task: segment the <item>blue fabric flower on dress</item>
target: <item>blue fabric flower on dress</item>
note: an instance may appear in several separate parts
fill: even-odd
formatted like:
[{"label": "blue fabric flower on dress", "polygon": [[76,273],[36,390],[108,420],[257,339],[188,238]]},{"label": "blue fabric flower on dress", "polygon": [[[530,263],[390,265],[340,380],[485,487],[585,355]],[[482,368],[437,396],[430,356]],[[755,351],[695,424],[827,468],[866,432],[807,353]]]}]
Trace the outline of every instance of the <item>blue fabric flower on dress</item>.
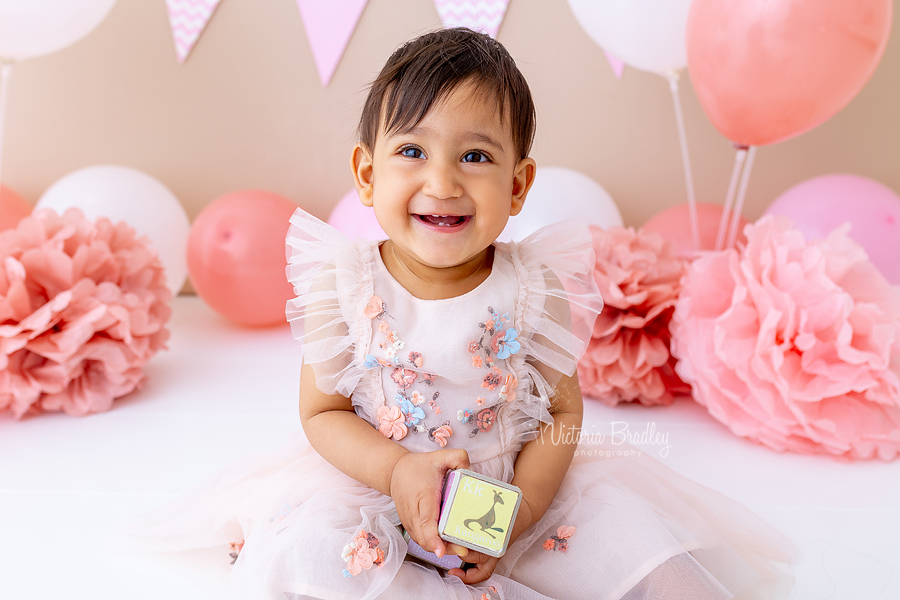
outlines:
[{"label": "blue fabric flower on dress", "polygon": [[364,368],[368,369],[372,369],[378,367],[379,363],[378,359],[374,356],[370,354],[366,354],[364,361]]},{"label": "blue fabric flower on dress", "polygon": [[516,341],[518,333],[515,329],[510,328],[506,330],[505,334],[499,341],[499,348],[496,355],[498,359],[505,359],[514,354],[518,353],[521,347],[520,343]]},{"label": "blue fabric flower on dress", "polygon": [[399,401],[401,411],[405,417],[405,424],[408,426],[413,426],[417,425],[425,418],[425,414],[422,408],[417,406],[407,399]]}]

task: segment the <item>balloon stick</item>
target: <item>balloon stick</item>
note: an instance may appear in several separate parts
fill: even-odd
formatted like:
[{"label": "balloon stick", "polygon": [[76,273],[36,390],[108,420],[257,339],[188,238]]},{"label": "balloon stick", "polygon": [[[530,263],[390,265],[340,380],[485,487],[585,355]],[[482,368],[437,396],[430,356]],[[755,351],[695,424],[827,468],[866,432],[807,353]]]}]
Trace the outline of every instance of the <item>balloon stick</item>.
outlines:
[{"label": "balloon stick", "polygon": [[679,137],[684,172],[687,191],[691,232],[693,245],[695,250],[700,250],[698,217],[697,213],[695,191],[683,113],[679,92],[679,75],[673,71],[668,78],[675,108],[676,121]]},{"label": "balloon stick", "polygon": [[735,195],[745,159],[747,155],[747,146],[736,146],[737,151],[735,157],[735,161],[727,192],[722,214],[718,228],[715,249],[717,251],[721,250],[725,239],[725,235],[728,225],[728,219],[732,209]]},{"label": "balloon stick", "polygon": [[733,248],[736,240],[737,233],[749,182],[751,172],[757,148],[756,146],[750,146],[744,166],[736,203],[732,218],[727,245],[728,248]]},{"label": "balloon stick", "polygon": [[13,66],[13,63],[0,59],[0,183],[2,183],[2,161],[3,147],[5,128],[5,119],[7,104],[9,82]]}]

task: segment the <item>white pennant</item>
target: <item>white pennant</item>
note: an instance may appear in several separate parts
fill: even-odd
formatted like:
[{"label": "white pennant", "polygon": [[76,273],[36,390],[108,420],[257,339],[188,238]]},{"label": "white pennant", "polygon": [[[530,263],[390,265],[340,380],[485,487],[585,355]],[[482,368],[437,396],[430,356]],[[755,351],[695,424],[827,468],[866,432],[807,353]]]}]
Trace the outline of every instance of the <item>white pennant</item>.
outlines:
[{"label": "white pennant", "polygon": [[465,27],[486,33],[495,38],[505,15],[510,0],[432,0],[445,27]]},{"label": "white pennant", "polygon": [[166,0],[169,20],[178,59],[181,64],[187,58],[221,0]]}]

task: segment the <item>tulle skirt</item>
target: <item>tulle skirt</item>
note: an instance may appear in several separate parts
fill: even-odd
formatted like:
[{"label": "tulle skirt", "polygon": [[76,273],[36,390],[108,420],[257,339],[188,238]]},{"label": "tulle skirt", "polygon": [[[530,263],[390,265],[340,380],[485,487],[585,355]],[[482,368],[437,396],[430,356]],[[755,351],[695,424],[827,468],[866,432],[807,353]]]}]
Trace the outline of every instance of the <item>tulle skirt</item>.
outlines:
[{"label": "tulle skirt", "polygon": [[[509,547],[489,580],[471,587],[433,567],[406,559],[405,545],[392,499],[350,478],[325,461],[301,438],[275,453],[238,463],[186,496],[128,525],[125,538],[130,549],[176,553],[204,549],[222,566],[234,561],[229,577],[239,596],[254,599],[421,599],[527,600],[562,599],[665,599],[787,598],[793,583],[786,566],[792,550],[790,542],[746,508],[683,477],[635,449],[622,445],[582,444],[552,504],[542,518]],[[352,570],[354,543],[363,537],[375,561],[360,560]],[[560,542],[558,528],[576,527],[575,534]]]}]

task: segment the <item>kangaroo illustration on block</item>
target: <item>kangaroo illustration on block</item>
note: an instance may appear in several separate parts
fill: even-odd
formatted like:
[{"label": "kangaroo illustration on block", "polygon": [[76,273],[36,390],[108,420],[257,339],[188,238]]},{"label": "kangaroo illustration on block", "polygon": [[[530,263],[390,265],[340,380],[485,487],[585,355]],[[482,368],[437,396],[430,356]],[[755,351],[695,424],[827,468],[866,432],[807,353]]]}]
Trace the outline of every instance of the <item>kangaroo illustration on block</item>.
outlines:
[{"label": "kangaroo illustration on block", "polygon": [[470,525],[472,523],[478,523],[482,532],[494,539],[497,539],[489,530],[504,532],[503,528],[493,527],[496,520],[495,507],[498,504],[505,504],[499,492],[494,491],[494,499],[492,505],[485,515],[477,519],[466,519],[462,524],[467,528],[474,531]]}]

